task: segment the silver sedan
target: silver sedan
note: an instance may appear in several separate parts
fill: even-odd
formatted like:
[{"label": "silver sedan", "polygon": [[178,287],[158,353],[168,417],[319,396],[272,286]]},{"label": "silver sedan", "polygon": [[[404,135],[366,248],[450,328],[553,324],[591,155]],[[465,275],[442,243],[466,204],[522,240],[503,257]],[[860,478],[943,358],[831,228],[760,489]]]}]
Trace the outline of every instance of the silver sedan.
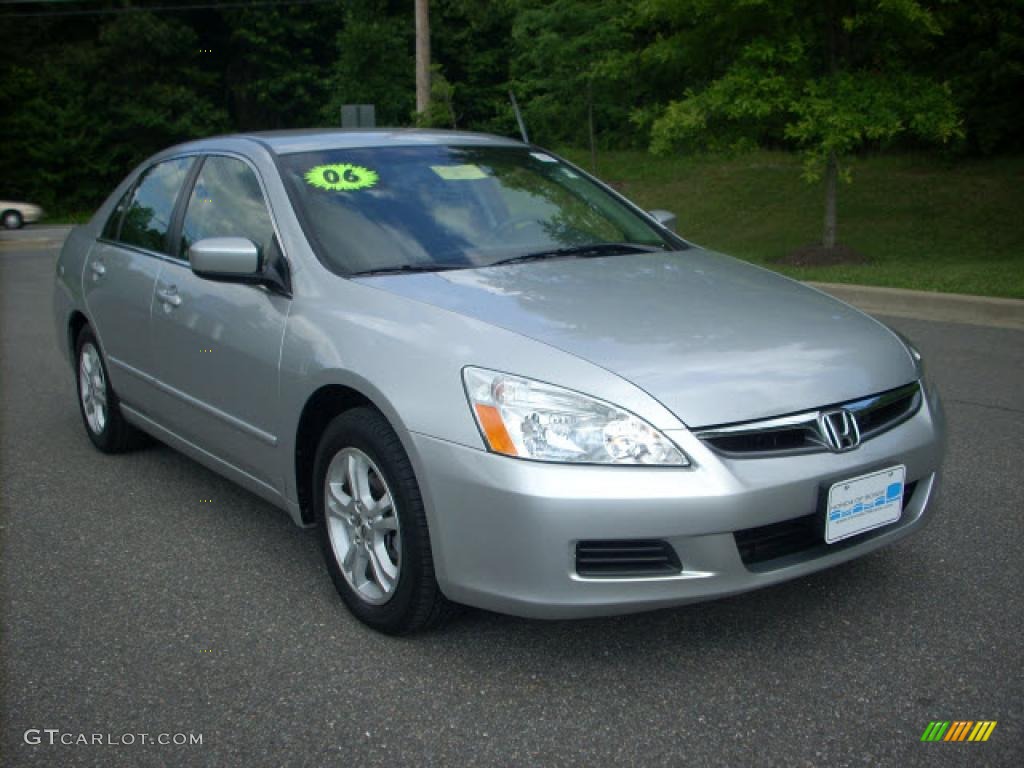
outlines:
[{"label": "silver sedan", "polygon": [[318,527],[328,568],[342,599],[358,618],[382,632],[403,633],[439,624],[461,603],[528,617],[583,617],[667,607],[762,587],[856,558],[920,529],[937,494],[945,431],[941,405],[913,345],[870,317],[797,282],[692,244],[675,234],[671,214],[641,210],[575,166],[533,145],[480,134],[385,130],[270,133],[216,138],[177,146],[147,160],[126,178],[87,224],[72,231],[58,261],[53,305],[58,342],[73,367],[86,434],[100,451],[118,453],[154,436],[285,510],[298,525]]}]

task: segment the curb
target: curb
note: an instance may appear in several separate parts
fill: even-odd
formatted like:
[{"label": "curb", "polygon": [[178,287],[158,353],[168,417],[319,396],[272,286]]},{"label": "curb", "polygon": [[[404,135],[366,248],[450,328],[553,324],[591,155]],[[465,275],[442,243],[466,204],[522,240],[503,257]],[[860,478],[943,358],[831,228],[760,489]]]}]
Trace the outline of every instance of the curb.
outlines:
[{"label": "curb", "polygon": [[1024,300],[879,287],[830,283],[809,282],[805,283],[867,313],[926,320],[1024,330]]}]

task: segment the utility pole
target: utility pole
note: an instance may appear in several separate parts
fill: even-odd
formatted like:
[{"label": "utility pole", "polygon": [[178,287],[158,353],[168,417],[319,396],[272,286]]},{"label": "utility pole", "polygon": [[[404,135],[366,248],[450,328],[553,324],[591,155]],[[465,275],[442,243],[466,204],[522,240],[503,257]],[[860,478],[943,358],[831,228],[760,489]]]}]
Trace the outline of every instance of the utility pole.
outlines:
[{"label": "utility pole", "polygon": [[419,115],[425,115],[429,108],[430,102],[430,42],[429,19],[429,0],[415,0],[416,68],[416,110]]}]

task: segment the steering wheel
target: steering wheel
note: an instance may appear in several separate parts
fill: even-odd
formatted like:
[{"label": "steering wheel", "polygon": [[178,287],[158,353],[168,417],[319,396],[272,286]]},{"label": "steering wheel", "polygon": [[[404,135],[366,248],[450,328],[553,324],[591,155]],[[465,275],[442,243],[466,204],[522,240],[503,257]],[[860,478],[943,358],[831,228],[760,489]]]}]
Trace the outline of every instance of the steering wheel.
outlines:
[{"label": "steering wheel", "polygon": [[526,215],[520,215],[508,219],[496,227],[493,231],[493,235],[494,239],[499,239],[513,230],[522,228],[527,225],[531,225],[539,226],[539,222],[534,217]]}]

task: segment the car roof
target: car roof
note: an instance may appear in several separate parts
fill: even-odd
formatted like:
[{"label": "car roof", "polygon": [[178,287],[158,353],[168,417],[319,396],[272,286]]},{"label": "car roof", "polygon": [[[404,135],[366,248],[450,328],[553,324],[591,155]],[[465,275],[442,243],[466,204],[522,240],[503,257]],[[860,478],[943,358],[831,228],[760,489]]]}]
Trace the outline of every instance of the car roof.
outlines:
[{"label": "car roof", "polygon": [[442,145],[526,146],[521,142],[514,139],[481,133],[457,131],[405,128],[390,128],[364,129],[314,129],[256,132],[221,138],[244,138],[259,142],[275,153],[280,155],[311,151],[339,149],[398,146]]}]

